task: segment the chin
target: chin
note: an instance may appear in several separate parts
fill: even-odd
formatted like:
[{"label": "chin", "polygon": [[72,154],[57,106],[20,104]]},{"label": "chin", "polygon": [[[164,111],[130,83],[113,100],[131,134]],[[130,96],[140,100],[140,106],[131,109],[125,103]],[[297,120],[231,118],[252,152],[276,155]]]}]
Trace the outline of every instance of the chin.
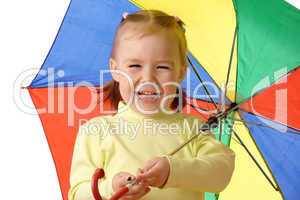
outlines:
[{"label": "chin", "polygon": [[146,106],[142,105],[144,106],[140,106],[138,107],[138,111],[139,111],[143,114],[149,115],[154,114],[160,111],[159,106],[160,105],[156,106],[152,105],[154,106]]}]

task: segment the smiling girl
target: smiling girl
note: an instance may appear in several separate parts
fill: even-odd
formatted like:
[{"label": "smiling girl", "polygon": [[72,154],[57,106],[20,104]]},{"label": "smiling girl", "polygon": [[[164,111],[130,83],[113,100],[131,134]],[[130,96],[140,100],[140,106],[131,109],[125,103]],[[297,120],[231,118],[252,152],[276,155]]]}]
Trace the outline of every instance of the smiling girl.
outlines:
[{"label": "smiling girl", "polygon": [[[200,200],[204,199],[204,192],[220,192],[227,186],[233,173],[235,156],[233,151],[221,143],[215,140],[213,135],[209,134],[199,136],[176,154],[172,156],[168,155],[169,151],[174,149],[194,135],[198,133],[197,126],[204,123],[197,118],[179,113],[185,104],[180,86],[187,69],[187,46],[183,24],[178,18],[156,10],[142,10],[132,14],[124,13],[122,21],[118,27],[113,45],[111,57],[109,61],[113,79],[103,90],[109,90],[109,97],[117,109],[117,113],[113,115],[96,117],[80,127],[74,150],[70,176],[69,200],[84,200],[93,199],[90,187],[92,176],[96,168],[103,168],[106,174],[105,179],[100,183],[99,190],[104,198],[108,198],[126,184],[129,176],[137,182],[122,199],[127,200],[143,199],[147,200],[164,199],[171,199]],[[115,129],[121,118],[125,123],[137,125],[138,129]],[[115,130],[108,134],[104,133],[105,130]],[[135,131],[135,137],[128,137]]]}]

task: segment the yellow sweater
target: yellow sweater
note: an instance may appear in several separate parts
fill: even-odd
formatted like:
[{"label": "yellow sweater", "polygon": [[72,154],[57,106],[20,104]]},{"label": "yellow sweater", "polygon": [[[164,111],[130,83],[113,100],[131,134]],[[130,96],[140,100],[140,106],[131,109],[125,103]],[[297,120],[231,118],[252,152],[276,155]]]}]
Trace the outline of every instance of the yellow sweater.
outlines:
[{"label": "yellow sweater", "polygon": [[70,177],[70,181],[69,200],[93,200],[90,186],[91,184],[91,177],[96,168],[103,168],[105,172],[106,176],[99,184],[99,190],[103,198],[108,199],[113,192],[112,187],[112,179],[115,174],[121,171],[128,172],[135,175],[138,168],[143,167],[144,162],[157,156],[166,156],[170,164],[170,174],[166,184],[161,188],[151,188],[151,191],[142,198],[144,200],[163,200],[167,199],[174,200],[204,200],[204,192],[220,192],[227,186],[231,178],[234,168],[235,155],[233,151],[221,143],[214,139],[213,134],[205,135],[201,135],[178,152],[172,156],[166,155],[173,150],[197,132],[197,125],[199,128],[202,121],[195,117],[189,116],[178,113],[170,115],[164,114],[157,114],[151,117],[140,114],[129,108],[122,102],[119,105],[117,114],[113,116],[102,116],[91,119],[80,128],[74,148]]}]

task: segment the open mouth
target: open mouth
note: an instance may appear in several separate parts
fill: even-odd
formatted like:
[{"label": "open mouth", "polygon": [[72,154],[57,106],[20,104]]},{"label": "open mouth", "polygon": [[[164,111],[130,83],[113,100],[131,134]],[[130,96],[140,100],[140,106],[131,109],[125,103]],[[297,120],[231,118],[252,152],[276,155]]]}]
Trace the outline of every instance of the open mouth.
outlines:
[{"label": "open mouth", "polygon": [[136,92],[138,97],[141,99],[150,100],[155,100],[160,98],[160,93],[158,93],[154,91],[150,91],[140,90],[142,91],[138,91]]}]

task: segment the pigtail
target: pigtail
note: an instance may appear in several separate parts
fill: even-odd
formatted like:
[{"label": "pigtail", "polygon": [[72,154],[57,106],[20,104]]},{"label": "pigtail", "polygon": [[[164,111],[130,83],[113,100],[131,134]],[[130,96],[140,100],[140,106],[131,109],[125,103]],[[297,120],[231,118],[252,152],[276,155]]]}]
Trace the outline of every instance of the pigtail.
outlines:
[{"label": "pigtail", "polygon": [[176,110],[177,112],[181,112],[184,107],[185,107],[187,103],[186,96],[187,98],[186,93],[184,90],[177,88],[176,91],[176,96],[172,102],[170,108],[175,111]]},{"label": "pigtail", "polygon": [[119,89],[119,84],[117,81],[113,80],[112,80],[107,83],[101,88],[98,90],[98,94],[102,93],[102,97],[104,98],[99,98],[99,101],[105,102],[109,101],[113,110],[117,110],[119,102],[123,99],[122,98]]}]

